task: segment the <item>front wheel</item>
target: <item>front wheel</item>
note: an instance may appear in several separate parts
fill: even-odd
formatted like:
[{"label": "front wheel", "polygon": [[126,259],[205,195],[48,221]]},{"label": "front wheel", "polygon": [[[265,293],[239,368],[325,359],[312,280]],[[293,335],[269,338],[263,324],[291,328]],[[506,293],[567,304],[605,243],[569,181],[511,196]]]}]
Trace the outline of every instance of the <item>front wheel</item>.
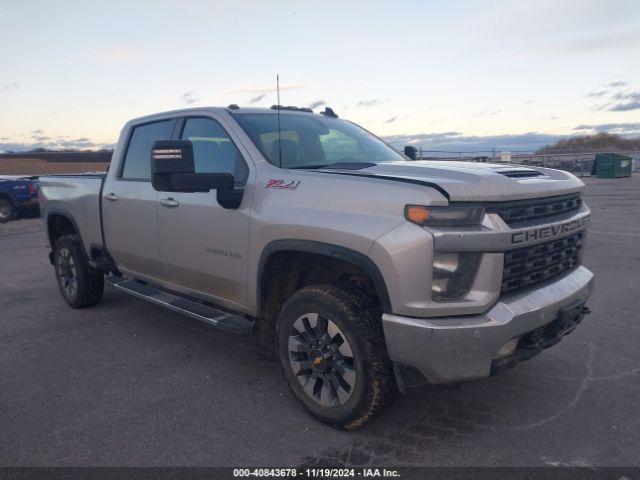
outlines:
[{"label": "front wheel", "polygon": [[334,427],[345,429],[354,429],[364,425],[391,404],[397,392],[391,364],[386,350],[379,310],[370,306],[366,296],[346,286],[320,285],[304,288],[291,296],[283,306],[278,322],[277,333],[279,358],[283,372],[293,393],[309,413],[319,420]]},{"label": "front wheel", "polygon": [[12,204],[8,200],[4,199],[0,199],[0,223],[4,223],[8,222],[15,217],[15,210]]},{"label": "front wheel", "polygon": [[101,300],[104,288],[104,276],[90,271],[88,263],[83,253],[80,238],[76,235],[65,235],[56,242],[54,248],[54,262],[56,278],[60,292],[67,303],[74,308],[81,308],[94,305]]}]

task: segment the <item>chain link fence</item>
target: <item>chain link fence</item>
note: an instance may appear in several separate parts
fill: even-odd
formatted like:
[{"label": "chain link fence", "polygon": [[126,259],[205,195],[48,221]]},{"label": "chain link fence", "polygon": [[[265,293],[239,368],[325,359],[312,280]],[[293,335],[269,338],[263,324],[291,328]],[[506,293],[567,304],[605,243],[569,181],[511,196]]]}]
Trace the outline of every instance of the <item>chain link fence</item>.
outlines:
[{"label": "chain link fence", "polygon": [[[22,220],[39,218],[38,187],[38,176],[48,174],[72,174],[88,172],[104,171],[108,168],[111,152],[103,151],[99,152],[48,152],[33,154],[0,154],[0,231],[6,230],[6,224]],[[547,167],[569,171],[579,176],[590,176],[596,154],[601,152],[579,153],[561,153],[538,155],[518,152],[510,154],[510,163],[515,164]],[[502,156],[491,151],[489,155],[479,152],[429,152],[418,149],[417,158],[432,160],[459,160],[475,162],[500,162]],[[607,151],[611,153],[620,153],[633,159],[633,172],[640,170],[640,151],[629,151],[615,152]]]},{"label": "chain link fence", "polygon": [[[604,153],[606,152],[593,152],[591,153],[559,154],[529,155],[522,155],[520,154],[511,156],[511,163],[516,164],[553,168],[568,171],[579,176],[588,176],[592,175],[595,158],[598,153]],[[607,151],[606,153],[617,153],[631,158],[633,172],[640,168],[640,151]]]},{"label": "chain link fence", "polygon": [[20,227],[39,224],[39,219],[40,214],[38,176],[49,174],[73,174],[94,171],[106,171],[111,153],[107,152],[48,152],[32,154],[0,154],[0,232],[11,232]]},{"label": "chain link fence", "polygon": [[39,216],[38,193],[38,182],[36,177],[10,176],[0,176],[0,224],[9,222],[13,220],[28,218],[35,218]]},{"label": "chain link fence", "polygon": [[[582,177],[591,176],[596,154],[601,153],[617,153],[631,158],[633,163],[632,172],[640,172],[640,151],[629,151],[604,150],[595,152],[565,153],[535,154],[516,152],[509,155],[510,161],[504,163],[545,167],[568,171]],[[502,163],[501,152],[457,152],[429,151],[417,149],[417,158],[427,160],[448,160],[480,162]]]}]

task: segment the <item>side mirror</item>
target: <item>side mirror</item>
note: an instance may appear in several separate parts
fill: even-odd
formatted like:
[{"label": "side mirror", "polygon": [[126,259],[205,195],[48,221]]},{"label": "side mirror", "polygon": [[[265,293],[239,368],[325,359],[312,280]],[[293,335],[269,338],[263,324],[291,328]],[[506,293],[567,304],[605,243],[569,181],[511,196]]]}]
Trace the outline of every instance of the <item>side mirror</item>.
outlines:
[{"label": "side mirror", "polygon": [[416,160],[417,158],[417,150],[415,147],[411,146],[405,146],[404,149],[404,154],[412,160]]},{"label": "side mirror", "polygon": [[151,152],[151,174],[153,188],[158,191],[169,192],[208,192],[212,190],[231,190],[234,186],[234,177],[229,173],[195,173],[195,167],[192,141],[184,140],[161,140],[154,143]]}]

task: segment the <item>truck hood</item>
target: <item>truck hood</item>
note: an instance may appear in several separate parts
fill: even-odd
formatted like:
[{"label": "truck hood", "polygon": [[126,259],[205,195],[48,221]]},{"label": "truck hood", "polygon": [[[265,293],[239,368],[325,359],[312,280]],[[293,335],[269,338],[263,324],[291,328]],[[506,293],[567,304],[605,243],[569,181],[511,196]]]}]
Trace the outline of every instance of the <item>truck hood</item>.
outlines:
[{"label": "truck hood", "polygon": [[327,173],[351,175],[427,184],[438,189],[453,201],[502,201],[545,197],[572,193],[580,190],[585,186],[578,178],[567,172],[539,167],[531,167],[509,164],[478,163],[455,161],[407,161],[403,162],[383,163],[357,170],[324,169],[320,170]]}]

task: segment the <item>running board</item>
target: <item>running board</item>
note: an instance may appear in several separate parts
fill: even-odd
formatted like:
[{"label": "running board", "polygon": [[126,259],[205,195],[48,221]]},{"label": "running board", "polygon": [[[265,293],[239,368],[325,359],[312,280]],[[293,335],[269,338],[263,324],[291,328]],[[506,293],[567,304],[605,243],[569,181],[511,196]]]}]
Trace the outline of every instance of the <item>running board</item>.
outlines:
[{"label": "running board", "polygon": [[155,288],[147,284],[117,276],[105,278],[116,289],[174,311],[209,324],[220,329],[233,333],[242,334],[251,332],[253,327],[253,321],[243,317],[222,311],[214,308]]}]

